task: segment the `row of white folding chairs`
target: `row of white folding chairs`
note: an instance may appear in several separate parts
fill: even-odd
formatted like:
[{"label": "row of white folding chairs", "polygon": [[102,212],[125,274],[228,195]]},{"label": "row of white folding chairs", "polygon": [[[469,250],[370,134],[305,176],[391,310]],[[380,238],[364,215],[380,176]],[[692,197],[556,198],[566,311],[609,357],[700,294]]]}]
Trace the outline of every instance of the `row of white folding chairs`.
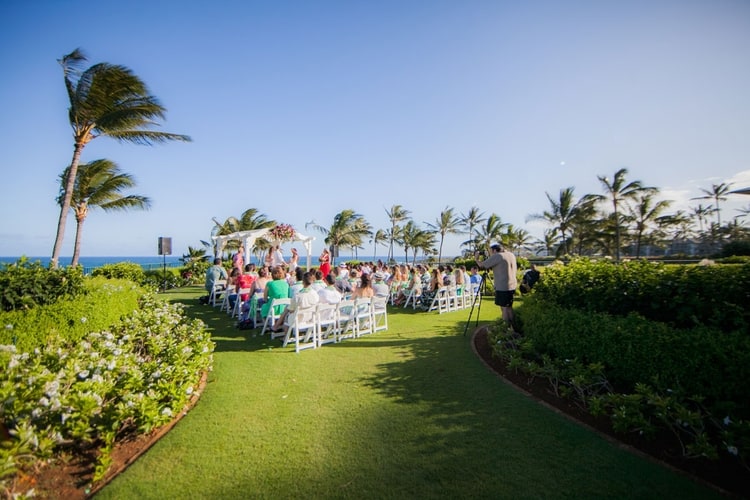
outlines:
[{"label": "row of white folding chairs", "polygon": [[437,310],[441,314],[447,312],[457,311],[472,306],[475,299],[480,299],[479,293],[480,289],[478,285],[473,284],[469,287],[462,285],[452,285],[440,288],[433,298],[428,310],[429,311]]},{"label": "row of white folding chairs", "polygon": [[294,341],[296,352],[309,348],[316,348],[328,343],[338,342],[342,340],[356,338],[388,328],[387,307],[387,298],[373,298],[360,298],[353,300],[344,300],[337,304],[318,304],[314,307],[300,308],[287,317],[288,328],[285,333],[273,332],[273,326],[290,303],[290,299],[273,299],[261,333],[262,336],[268,330],[272,339],[283,336],[283,347]]}]

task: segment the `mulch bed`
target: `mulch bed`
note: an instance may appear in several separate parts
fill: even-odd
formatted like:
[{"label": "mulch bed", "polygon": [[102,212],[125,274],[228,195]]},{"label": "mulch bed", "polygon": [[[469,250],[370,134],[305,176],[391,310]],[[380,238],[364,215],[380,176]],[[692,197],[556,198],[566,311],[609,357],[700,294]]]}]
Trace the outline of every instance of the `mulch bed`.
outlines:
[{"label": "mulch bed", "polygon": [[750,498],[750,472],[740,466],[736,461],[727,459],[714,461],[697,459],[689,460],[681,458],[670,435],[658,436],[652,440],[639,439],[638,435],[624,435],[615,433],[608,417],[594,417],[575,403],[555,395],[547,381],[540,379],[530,379],[527,375],[509,370],[503,362],[492,355],[492,347],[489,342],[486,327],[480,327],[473,335],[472,348],[485,365],[503,380],[552,410],[598,433],[608,440],[648,459],[656,461],[678,472],[689,476],[728,495]]}]

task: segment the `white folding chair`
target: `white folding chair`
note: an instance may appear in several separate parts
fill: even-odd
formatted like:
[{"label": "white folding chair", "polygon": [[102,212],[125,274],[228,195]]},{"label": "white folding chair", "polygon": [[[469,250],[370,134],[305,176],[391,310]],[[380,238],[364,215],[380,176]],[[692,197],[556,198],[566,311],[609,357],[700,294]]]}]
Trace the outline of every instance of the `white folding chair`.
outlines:
[{"label": "white folding chair", "polygon": [[427,310],[428,311],[439,310],[437,311],[441,314],[448,311],[447,304],[447,291],[445,287],[438,289],[433,298]]},{"label": "white folding chair", "polygon": [[230,301],[230,296],[235,292],[235,288],[233,285],[230,289],[225,289],[222,293],[222,298],[220,307],[220,311],[226,311],[230,315],[232,307]]},{"label": "white folding chair", "polygon": [[316,305],[311,307],[301,308],[297,309],[287,317],[287,330],[283,342],[282,347],[286,347],[293,338],[295,345],[295,353],[305,349],[318,347],[316,331]]},{"label": "white folding chair", "polygon": [[[271,302],[268,314],[264,321],[261,335],[264,335],[267,329],[269,330],[271,339],[283,336],[283,333],[277,333],[273,332],[273,326],[282,314],[284,309],[290,305],[292,299],[286,298],[274,298]],[[278,314],[276,311],[277,307],[279,309]]]},{"label": "white folding chair", "polygon": [[388,299],[384,297],[374,297],[372,301],[372,317],[373,331],[375,332],[388,329],[388,324],[387,309]]},{"label": "white folding chair", "polygon": [[337,306],[337,314],[338,324],[337,329],[339,341],[356,337],[355,300],[348,299],[346,300],[342,300]]},{"label": "white folding chair", "polygon": [[459,300],[457,290],[457,286],[451,285],[446,288],[446,311],[455,311],[459,310]]},{"label": "white folding chair", "polygon": [[372,308],[372,299],[368,297],[361,297],[356,299],[355,300],[355,327],[356,337],[368,334],[373,333]]},{"label": "white folding chair", "polygon": [[240,288],[237,292],[237,296],[235,301],[231,315],[233,317],[240,318],[242,314],[242,307],[245,301],[242,301],[241,297],[244,295],[248,296],[252,292],[252,288]]},{"label": "white folding chair", "polygon": [[330,343],[339,341],[338,336],[339,322],[338,313],[338,304],[318,304],[316,312],[317,340],[319,346]]},{"label": "white folding chair", "polygon": [[216,306],[222,296],[223,292],[226,288],[227,280],[215,280],[212,289],[209,294],[209,302],[212,306]]},{"label": "white folding chair", "polygon": [[410,301],[414,310],[418,307],[418,302],[421,296],[421,290],[412,288],[408,292],[406,300],[403,307],[405,308],[409,306]]}]

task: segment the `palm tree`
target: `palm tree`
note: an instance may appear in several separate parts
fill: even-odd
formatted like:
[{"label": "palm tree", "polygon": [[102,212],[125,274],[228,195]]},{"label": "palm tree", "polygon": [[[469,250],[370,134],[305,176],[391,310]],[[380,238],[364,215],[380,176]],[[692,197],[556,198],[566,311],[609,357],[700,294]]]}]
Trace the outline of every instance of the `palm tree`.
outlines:
[{"label": "palm tree", "polygon": [[166,110],[154,96],[150,95],[144,83],[126,67],[102,63],[96,64],[85,70],[80,70],[86,58],[80,48],[58,60],[63,69],[65,84],[70,102],[69,120],[73,129],[74,151],[65,181],[55,243],[50,265],[55,269],[58,265],[68,212],[73,194],[82,151],[91,140],[103,135],[121,141],[149,145],[173,140],[190,141],[188,136],[157,131],[149,129],[157,120],[164,118]]},{"label": "palm tree", "polygon": [[699,232],[702,234],[704,230],[704,224],[707,220],[708,216],[716,210],[710,205],[703,207],[701,203],[696,207],[690,207],[692,216],[696,218],[698,222],[699,226]]},{"label": "palm tree", "polygon": [[515,228],[512,224],[508,224],[505,233],[501,235],[500,242],[512,252],[519,253],[518,251],[530,242],[531,236],[524,228]]},{"label": "palm tree", "polygon": [[651,224],[657,223],[662,212],[672,203],[668,200],[654,201],[652,193],[643,193],[637,196],[635,206],[631,208],[631,217],[635,224],[636,232],[636,258],[640,257],[641,242],[644,234]]},{"label": "palm tree", "polygon": [[[249,208],[242,213],[239,218],[230,215],[223,223],[213,219],[215,225],[212,232],[212,236],[217,235],[226,235],[241,231],[248,231],[260,229],[272,228],[278,224],[275,220],[268,219],[267,215],[259,212],[257,208]],[[249,249],[258,259],[261,254],[272,246],[270,242],[262,238],[255,239],[254,248]],[[226,250],[234,250],[239,248],[241,241],[234,240],[227,243]]]},{"label": "palm tree", "polygon": [[556,231],[560,233],[561,247],[558,252],[564,254],[569,252],[568,243],[569,230],[576,213],[577,204],[574,198],[574,187],[569,187],[560,190],[558,200],[553,199],[548,193],[545,193],[550,204],[550,210],[546,211],[541,214],[532,214],[526,220],[542,220],[547,222],[552,225]]},{"label": "palm tree", "polygon": [[337,256],[340,248],[355,248],[361,246],[364,237],[371,235],[371,226],[366,221],[363,216],[350,209],[346,209],[336,215],[330,228],[323,227],[314,222],[307,223],[305,227],[310,227],[326,235],[324,242],[330,246],[331,253],[334,258]]},{"label": "palm tree", "polygon": [[459,218],[459,224],[468,229],[469,239],[461,245],[475,245],[471,249],[472,253],[476,251],[476,241],[474,233],[474,228],[478,226],[485,221],[484,212],[480,212],[478,208],[474,206],[469,211],[467,214],[461,214]]},{"label": "palm tree", "polygon": [[416,264],[417,250],[421,250],[424,256],[434,255],[435,251],[435,233],[431,231],[419,230],[414,236],[411,243],[414,250],[412,265]]},{"label": "palm tree", "polygon": [[393,244],[398,238],[398,223],[407,220],[409,217],[410,211],[406,210],[400,205],[394,205],[389,209],[385,210],[392,225],[390,233],[390,243],[388,256],[388,260],[393,259]]},{"label": "palm tree", "polygon": [[377,256],[377,246],[382,243],[388,240],[387,232],[382,229],[378,229],[370,240],[374,247],[373,258],[373,262]]},{"label": "palm tree", "polygon": [[499,241],[501,240],[503,229],[509,225],[507,223],[503,223],[500,217],[493,212],[486,220],[484,225],[480,226],[477,237],[477,241],[484,251],[488,254],[493,241]]},{"label": "palm tree", "polygon": [[438,262],[441,262],[442,258],[442,251],[445,235],[458,233],[461,224],[459,218],[454,213],[454,208],[446,206],[446,208],[441,212],[439,217],[436,221],[435,224],[425,223],[433,232],[440,234],[440,241],[438,253]]},{"label": "palm tree", "polygon": [[692,199],[713,199],[715,202],[717,218],[717,226],[721,228],[720,207],[720,201],[727,201],[727,194],[730,192],[732,184],[730,183],[722,183],[718,184],[713,184],[710,190],[701,188],[701,191],[706,195]]},{"label": "palm tree", "polygon": [[597,176],[607,194],[600,199],[608,197],[612,202],[614,218],[615,240],[614,244],[615,250],[616,261],[620,262],[620,241],[621,219],[619,209],[623,202],[645,192],[655,192],[656,188],[643,186],[642,181],[633,181],[626,184],[626,176],[628,172],[626,168],[622,168],[615,172],[614,178],[610,181],[606,176]]},{"label": "palm tree", "polygon": [[[115,211],[133,209],[150,209],[150,199],[144,196],[136,195],[123,196],[121,191],[136,186],[134,178],[129,174],[122,172],[114,162],[104,159],[101,159],[78,165],[78,170],[68,206],[73,210],[77,222],[74,249],[71,265],[78,265],[83,224],[90,210],[98,207],[105,211]],[[65,190],[71,167],[67,167],[59,177],[60,185],[60,191],[57,200],[60,205],[65,202]]]}]

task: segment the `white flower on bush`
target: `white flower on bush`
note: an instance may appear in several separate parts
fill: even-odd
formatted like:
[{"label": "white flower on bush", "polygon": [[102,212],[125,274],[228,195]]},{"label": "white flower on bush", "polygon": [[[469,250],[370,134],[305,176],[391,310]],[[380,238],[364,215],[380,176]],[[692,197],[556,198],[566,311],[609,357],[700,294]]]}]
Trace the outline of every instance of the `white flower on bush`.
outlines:
[{"label": "white flower on bush", "polygon": [[15,327],[11,324],[6,324],[5,327],[6,330],[11,330]]},{"label": "white flower on bush", "polygon": [[151,378],[156,379],[157,379],[161,378],[162,374],[163,373],[159,370],[156,370],[156,371],[152,373]]},{"label": "white flower on bush", "polygon": [[192,395],[194,391],[193,387],[191,386],[189,386],[186,390],[186,394],[188,395]]},{"label": "white flower on bush", "polygon": [[83,317],[80,319],[81,323],[85,323],[87,322],[87,318],[85,317]]},{"label": "white flower on bush", "polygon": [[739,452],[737,447],[733,446],[727,446],[727,452],[734,456],[737,456]]},{"label": "white flower on bush", "polygon": [[84,380],[88,378],[90,374],[89,370],[83,370],[78,373],[78,378],[82,380]]},{"label": "white flower on bush", "polygon": [[725,426],[729,426],[732,422],[729,416],[726,416],[723,420],[724,427]]},{"label": "white flower on bush", "polygon": [[45,407],[49,407],[50,405],[50,400],[46,397],[43,396],[43,397],[39,399],[38,404],[41,406]]},{"label": "white flower on bush", "polygon": [[170,417],[173,415],[171,408],[167,407],[165,407],[161,412],[162,415]]}]

